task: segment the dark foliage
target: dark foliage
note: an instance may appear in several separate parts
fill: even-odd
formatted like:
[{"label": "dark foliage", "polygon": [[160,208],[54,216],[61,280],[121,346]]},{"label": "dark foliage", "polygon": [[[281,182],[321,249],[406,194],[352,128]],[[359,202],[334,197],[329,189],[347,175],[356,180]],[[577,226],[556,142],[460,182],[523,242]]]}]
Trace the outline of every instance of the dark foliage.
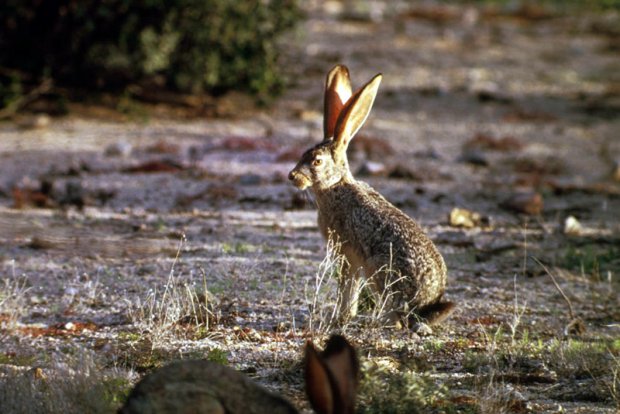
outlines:
[{"label": "dark foliage", "polygon": [[[277,93],[281,87],[281,76],[277,63],[276,38],[300,20],[301,12],[295,0],[5,0],[0,3],[0,65],[6,73],[19,73],[23,80],[35,81],[44,77],[52,78],[56,84],[117,91],[130,83],[154,81],[181,92],[203,92],[218,93],[232,89],[245,90],[265,99]],[[5,78],[3,82],[10,90],[2,92],[0,99],[11,99],[3,95],[15,93],[14,78]]]}]

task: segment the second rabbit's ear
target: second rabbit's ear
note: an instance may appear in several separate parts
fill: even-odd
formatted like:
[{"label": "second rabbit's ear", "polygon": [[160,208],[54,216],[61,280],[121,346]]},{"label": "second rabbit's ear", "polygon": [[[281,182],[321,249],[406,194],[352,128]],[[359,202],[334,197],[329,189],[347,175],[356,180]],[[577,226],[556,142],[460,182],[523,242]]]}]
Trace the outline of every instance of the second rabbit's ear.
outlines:
[{"label": "second rabbit's ear", "polygon": [[324,103],[324,140],[333,138],[336,122],[345,104],[352,95],[349,72],[346,66],[338,65],[328,73],[326,81]]},{"label": "second rabbit's ear", "polygon": [[333,394],[332,381],[327,367],[310,341],[307,342],[305,354],[305,383],[307,395],[313,409],[320,414],[334,414],[334,399],[338,397]]},{"label": "second rabbit's ear", "polygon": [[356,352],[352,345],[341,335],[332,335],[329,339],[321,356],[331,375],[333,382],[332,386],[337,388],[337,397],[334,403],[334,411],[346,414],[355,412],[354,411],[359,375],[359,363]]},{"label": "second rabbit's ear", "polygon": [[345,153],[351,140],[361,127],[367,118],[374,102],[382,77],[379,73],[365,85],[361,88],[347,101],[336,122],[334,133],[334,139],[336,143],[337,152]]},{"label": "second rabbit's ear", "polygon": [[355,350],[343,336],[333,334],[328,341],[324,351],[319,354],[310,341],[307,343],[305,361],[305,375],[306,389],[310,403],[315,411],[320,414],[353,414],[354,411],[359,372],[359,364]]}]

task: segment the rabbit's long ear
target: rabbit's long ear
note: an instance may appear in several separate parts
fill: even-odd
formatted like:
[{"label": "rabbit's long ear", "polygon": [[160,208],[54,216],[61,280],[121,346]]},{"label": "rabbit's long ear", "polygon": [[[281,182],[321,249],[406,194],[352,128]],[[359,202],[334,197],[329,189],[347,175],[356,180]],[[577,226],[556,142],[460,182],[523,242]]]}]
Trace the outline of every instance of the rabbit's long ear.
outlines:
[{"label": "rabbit's long ear", "polygon": [[331,375],[333,382],[332,386],[337,387],[338,391],[335,403],[335,412],[350,413],[354,412],[356,394],[357,390],[359,373],[359,364],[356,351],[343,336],[337,335],[332,335],[328,341],[325,348],[321,356]]},{"label": "rabbit's long ear", "polygon": [[306,348],[305,369],[306,390],[313,409],[320,414],[352,414],[354,411],[359,371],[359,365],[355,349],[349,344],[345,338],[339,335],[333,335],[328,341],[324,351],[320,355],[309,341]]},{"label": "rabbit's long ear", "polygon": [[305,354],[305,382],[307,394],[312,407],[318,414],[334,414],[334,399],[337,398],[333,393],[332,384],[329,371],[327,367],[310,341],[307,342]]},{"label": "rabbit's long ear", "polygon": [[346,66],[341,65],[337,65],[328,73],[326,81],[324,103],[324,140],[331,139],[334,135],[334,131],[336,123],[342,109],[351,96],[352,92],[350,81],[349,72]]},{"label": "rabbit's long ear", "polygon": [[371,109],[383,75],[378,74],[365,85],[356,92],[345,104],[336,122],[334,136],[336,143],[337,152],[345,152],[350,142],[366,120]]}]

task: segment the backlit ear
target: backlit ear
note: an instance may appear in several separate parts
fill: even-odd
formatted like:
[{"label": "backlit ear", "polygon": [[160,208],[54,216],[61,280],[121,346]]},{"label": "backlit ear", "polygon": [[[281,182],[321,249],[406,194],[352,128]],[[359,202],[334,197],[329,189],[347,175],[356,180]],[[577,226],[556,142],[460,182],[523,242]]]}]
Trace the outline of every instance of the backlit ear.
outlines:
[{"label": "backlit ear", "polygon": [[338,65],[328,73],[326,81],[324,103],[324,140],[334,137],[334,129],[338,118],[344,105],[348,101],[352,94],[349,72],[346,66]]},{"label": "backlit ear", "polygon": [[336,122],[334,133],[334,138],[336,142],[336,147],[337,153],[345,153],[351,139],[352,139],[361,127],[367,118],[371,109],[383,75],[378,74],[370,81],[354,94],[345,104]]},{"label": "backlit ear", "polygon": [[320,414],[333,414],[334,400],[335,397],[332,390],[330,375],[326,366],[315,349],[312,343],[308,342],[306,346],[305,359],[305,381],[308,398],[314,411]]}]

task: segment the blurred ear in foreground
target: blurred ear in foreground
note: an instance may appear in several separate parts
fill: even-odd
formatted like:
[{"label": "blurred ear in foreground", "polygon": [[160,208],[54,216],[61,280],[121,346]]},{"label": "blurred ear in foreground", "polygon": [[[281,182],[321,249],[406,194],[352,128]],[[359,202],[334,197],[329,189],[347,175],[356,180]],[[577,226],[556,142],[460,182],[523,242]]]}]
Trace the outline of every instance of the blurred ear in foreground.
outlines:
[{"label": "blurred ear in foreground", "polygon": [[329,339],[323,352],[318,352],[310,341],[306,344],[305,375],[306,389],[310,403],[315,411],[320,414],[353,414],[355,406],[355,400],[358,383],[359,367],[356,351],[345,338],[339,335],[333,335]]}]

